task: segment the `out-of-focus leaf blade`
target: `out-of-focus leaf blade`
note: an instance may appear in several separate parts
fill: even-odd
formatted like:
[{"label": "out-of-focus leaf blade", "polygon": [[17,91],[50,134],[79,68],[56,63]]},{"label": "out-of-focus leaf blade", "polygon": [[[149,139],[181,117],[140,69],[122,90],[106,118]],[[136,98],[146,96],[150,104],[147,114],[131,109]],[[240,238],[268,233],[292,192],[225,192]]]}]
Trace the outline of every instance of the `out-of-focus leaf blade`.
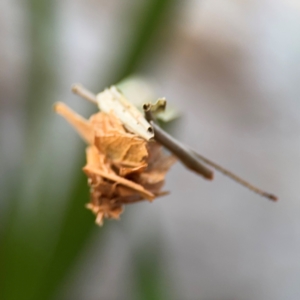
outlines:
[{"label": "out-of-focus leaf blade", "polygon": [[135,275],[134,279],[136,288],[137,295],[137,299],[142,300],[164,300],[168,299],[168,290],[166,286],[163,269],[163,258],[160,247],[162,241],[159,240],[159,236],[156,231],[155,237],[148,237],[147,241],[142,244],[142,246],[137,248],[134,253],[135,253],[133,263],[134,275]]},{"label": "out-of-focus leaf blade", "polygon": [[[1,282],[4,287],[1,291],[1,299],[9,300],[20,299],[53,299],[80,253],[83,249],[94,228],[100,235],[103,229],[97,228],[94,224],[93,216],[83,209],[84,204],[88,198],[88,190],[85,177],[80,170],[83,164],[83,153],[81,159],[76,163],[78,172],[68,198],[60,198],[61,202],[66,204],[60,231],[52,233],[51,222],[56,223],[55,214],[48,212],[47,207],[51,209],[51,195],[47,194],[50,185],[55,189],[55,182],[47,182],[47,170],[50,166],[51,162],[45,164],[41,173],[46,175],[37,179],[31,190],[33,203],[42,203],[36,207],[25,222],[18,208],[24,200],[21,193],[17,189],[10,199],[14,206],[1,241],[1,254],[0,261]],[[43,118],[47,109],[52,114],[48,106],[49,101],[56,86],[54,69],[55,51],[53,47],[55,44],[55,2],[44,0],[28,0],[28,7],[30,14],[31,43],[32,47],[29,59],[27,106],[28,110],[28,127],[27,152],[24,156],[24,160],[30,158],[29,162],[34,163],[34,156],[32,150],[39,149],[39,141],[36,137],[36,132],[45,126]],[[119,54],[122,62],[115,70],[111,80],[106,80],[109,84],[113,83],[135,71],[144,59],[151,43],[153,36],[157,33],[163,19],[173,1],[169,0],[152,0],[144,15],[136,25],[137,31],[128,52]],[[21,177],[20,186],[26,177],[30,179],[31,173],[25,169]]]}]

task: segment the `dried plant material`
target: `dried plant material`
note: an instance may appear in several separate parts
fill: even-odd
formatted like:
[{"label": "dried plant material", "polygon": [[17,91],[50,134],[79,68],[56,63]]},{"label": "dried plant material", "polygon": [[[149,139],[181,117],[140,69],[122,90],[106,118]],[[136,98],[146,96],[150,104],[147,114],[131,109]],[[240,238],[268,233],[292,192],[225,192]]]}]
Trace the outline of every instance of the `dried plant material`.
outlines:
[{"label": "dried plant material", "polygon": [[134,168],[138,168],[145,163],[145,159],[147,158],[148,154],[146,147],[146,141],[133,134],[127,132],[124,128],[122,124],[114,114],[112,111],[108,114],[100,113],[94,115],[89,119],[94,129],[95,134],[94,141],[95,146],[101,151],[99,152],[106,153],[108,157],[113,163]]},{"label": "dried plant material", "polygon": [[147,159],[148,153],[146,147],[146,142],[138,137],[128,133],[123,133],[119,131],[111,131],[104,135],[100,133],[99,136],[96,132],[95,140],[95,144],[98,149],[102,152],[107,154],[108,156],[114,163],[121,164],[125,166],[138,167],[144,164],[146,157]]},{"label": "dried plant material", "polygon": [[102,226],[104,218],[109,218],[118,219],[123,210],[123,205],[145,200],[151,201],[157,197],[167,193],[161,191],[167,171],[176,160],[174,156],[168,156],[164,154],[160,145],[153,141],[148,141],[136,134],[129,132],[123,125],[119,119],[112,110],[106,113],[100,112],[93,115],[87,120],[77,114],[62,103],[55,104],[55,111],[62,115],[78,132],[87,143],[86,156],[87,161],[83,169],[88,178],[88,183],[90,187],[91,199],[86,207],[92,211],[96,216],[96,223]]},{"label": "dried plant material", "polygon": [[[158,126],[154,122],[152,112],[157,110],[156,104],[147,103],[142,106],[144,111],[146,120],[151,124],[154,135],[154,139],[169,150],[188,168],[203,176],[204,178],[209,179],[213,179],[213,172],[202,163],[203,162],[224,174],[243,186],[256,193],[268,199],[273,201],[277,201],[279,199],[275,195],[267,192],[251,184],[228,170],[206,158],[190,148],[184,145],[175,139],[165,132]],[[93,103],[98,104],[96,96],[92,93],[83,87],[79,85],[75,85],[72,90],[77,94],[90,101]],[[157,107],[165,108],[166,103],[162,103]]]},{"label": "dried plant material", "polygon": [[147,169],[143,172],[139,174],[138,183],[145,187],[148,190],[157,195],[159,194],[161,189],[164,184],[165,176],[168,171],[173,164],[177,161],[177,158],[173,155],[166,156],[162,154],[162,146],[155,142],[151,142],[153,143],[148,143],[148,150],[150,154],[149,156]]},{"label": "dried plant material", "polygon": [[102,113],[100,112],[91,116],[89,120],[93,126],[95,131],[105,132],[108,131],[117,130],[115,131],[125,132],[124,128],[121,122],[115,115],[113,112],[106,113]]},{"label": "dried plant material", "polygon": [[124,177],[130,175],[128,174],[140,173],[147,169],[147,163],[145,163],[137,167],[124,167],[119,165],[116,166],[119,167],[119,172],[120,176]]},{"label": "dried plant material", "polygon": [[57,113],[61,115],[76,129],[79,134],[87,143],[92,144],[94,139],[94,136],[92,127],[90,123],[85,119],[81,116],[76,113],[68,107],[63,103],[59,102],[54,105],[54,109]]},{"label": "dried plant material", "polygon": [[96,177],[96,178],[101,177],[108,180],[119,184],[129,188],[134,192],[139,194],[145,198],[146,199],[152,201],[155,197],[156,196],[152,193],[143,188],[143,186],[125,178],[119,176],[111,172],[104,172],[104,171],[86,166],[86,167],[83,168],[84,172],[91,178]]},{"label": "dried plant material", "polygon": [[133,105],[125,98],[123,94],[119,92],[115,86],[113,86],[107,89],[97,95],[97,102],[100,110],[105,113],[110,113],[112,110],[116,116],[122,123],[128,131],[134,134],[143,138],[148,141],[154,137],[153,131],[151,126],[144,117],[142,113]]},{"label": "dried plant material", "polygon": [[163,112],[165,111],[167,102],[165,98],[160,98],[153,104],[151,104],[151,111],[156,114],[157,113]]},{"label": "dried plant material", "polygon": [[[92,196],[92,198],[91,202],[86,205],[86,208],[90,209],[96,216],[96,223],[101,226],[103,223],[104,218],[108,218],[119,219],[120,215],[123,211],[123,207],[121,203],[114,203],[110,198],[106,198],[104,197],[100,194],[98,195],[94,193]],[[97,199],[100,198],[101,196],[101,204],[100,206]]]},{"label": "dried plant material", "polygon": [[[102,111],[92,115],[87,121],[62,103],[55,104],[55,111],[63,116],[78,132],[88,144],[86,151],[87,162],[83,169],[88,177],[88,183],[90,187],[91,201],[85,206],[96,215],[96,223],[102,225],[105,218],[118,219],[123,211],[125,204],[135,203],[146,199],[150,201],[167,193],[161,190],[164,184],[166,174],[172,165],[176,162],[177,158],[188,168],[208,179],[213,179],[213,172],[200,162],[201,161],[221,172],[258,194],[276,202],[277,197],[265,192],[211,161],[181,143],[165,132],[153,121],[152,112],[163,110],[166,105],[165,99],[161,99],[155,104],[148,103],[143,106],[146,120],[138,111],[114,86],[96,96],[79,85],[74,85],[73,91],[99,106]],[[163,153],[161,145],[170,150],[173,154],[168,156]]]}]

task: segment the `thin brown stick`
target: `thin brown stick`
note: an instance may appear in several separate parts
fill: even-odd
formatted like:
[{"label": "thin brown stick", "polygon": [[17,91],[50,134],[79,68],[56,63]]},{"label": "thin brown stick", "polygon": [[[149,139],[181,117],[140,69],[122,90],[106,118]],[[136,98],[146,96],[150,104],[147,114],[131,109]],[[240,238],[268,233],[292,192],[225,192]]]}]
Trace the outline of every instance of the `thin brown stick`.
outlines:
[{"label": "thin brown stick", "polygon": [[[241,178],[230,171],[217,164],[201,155],[194,150],[187,147],[183,145],[170,136],[165,132],[157,125],[153,121],[154,119],[151,110],[151,104],[145,104],[143,107],[145,114],[146,119],[149,121],[153,128],[154,132],[155,139],[159,142],[161,140],[169,142],[169,140],[171,137],[172,149],[177,149],[177,147],[183,148],[185,152],[189,151],[198,158],[208,165],[212,167],[216,170],[222,173],[240,184],[252,191],[270,200],[274,201],[278,200],[277,196],[266,192],[260,189]],[[168,150],[172,151],[171,149]]]},{"label": "thin brown stick", "polygon": [[276,201],[278,200],[277,196],[274,195],[264,191],[251,184],[238,176],[219,165],[199,154],[193,150],[191,149],[192,152],[200,159],[205,163],[211,166],[212,167],[216,170],[222,173],[245,187],[254,192],[264,197],[270,199],[268,200]]},{"label": "thin brown stick", "polygon": [[201,163],[195,154],[191,151],[188,148],[164,131],[152,121],[150,121],[150,125],[151,124],[154,130],[154,136],[155,140],[173,153],[186,167],[195,172],[201,175],[206,179],[211,180],[213,179],[213,171],[212,171]]},{"label": "thin brown stick", "polygon": [[[164,130],[154,123],[153,118],[151,111],[151,105],[145,103],[144,108],[146,118],[150,123],[153,127],[155,140],[164,146],[177,156],[185,166],[194,171],[200,174],[208,179],[213,179],[213,172],[199,162],[199,159],[230,178],[254,192],[260,195],[273,201],[277,201],[279,199],[274,195],[266,192],[256,187],[229,171],[210,160],[201,155],[194,150],[187,147],[165,132]],[[93,103],[97,105],[97,100],[96,95],[92,93],[79,84],[77,84],[72,87],[72,91],[76,94]]]},{"label": "thin brown stick", "polygon": [[[169,135],[157,126],[155,140],[161,144],[168,149],[177,156],[182,163],[188,168],[203,176],[205,178],[211,180],[213,179],[213,172],[201,163],[197,157],[188,149],[182,144]],[[97,104],[97,99],[95,95],[86,89],[82,86],[77,84],[72,87],[72,91],[76,94],[82,97],[95,104]]]},{"label": "thin brown stick", "polygon": [[[211,180],[213,179],[213,172],[208,168],[201,163],[194,153],[185,146],[163,130],[157,125],[153,122],[151,110],[145,110],[145,114],[146,118],[150,123],[154,131],[154,136],[155,140],[166,148],[170,151],[189,169],[201,175],[206,179]],[[146,108],[144,105],[144,109]]]},{"label": "thin brown stick", "polygon": [[97,100],[96,95],[91,92],[85,88],[80,84],[74,84],[72,87],[72,92],[78,95],[94,104],[97,104]]}]

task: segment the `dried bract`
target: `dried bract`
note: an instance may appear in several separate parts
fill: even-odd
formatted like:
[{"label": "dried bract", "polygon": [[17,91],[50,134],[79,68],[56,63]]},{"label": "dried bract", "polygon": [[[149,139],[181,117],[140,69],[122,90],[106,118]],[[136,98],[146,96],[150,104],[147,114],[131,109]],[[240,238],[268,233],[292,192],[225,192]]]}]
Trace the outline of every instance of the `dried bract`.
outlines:
[{"label": "dried bract", "polygon": [[63,116],[77,131],[88,144],[86,151],[87,162],[83,169],[88,177],[88,183],[90,187],[91,199],[86,207],[92,211],[96,216],[96,223],[102,226],[104,218],[109,218],[118,219],[123,210],[124,204],[134,203],[145,199],[151,201],[157,197],[165,194],[166,192],[161,191],[165,178],[165,176],[171,166],[175,163],[176,159],[173,155],[167,155],[163,153],[162,148],[158,143],[152,140],[147,140],[139,136],[135,133],[130,132],[123,125],[120,120],[113,111],[96,113],[86,120],[62,103],[55,104],[55,111]]}]

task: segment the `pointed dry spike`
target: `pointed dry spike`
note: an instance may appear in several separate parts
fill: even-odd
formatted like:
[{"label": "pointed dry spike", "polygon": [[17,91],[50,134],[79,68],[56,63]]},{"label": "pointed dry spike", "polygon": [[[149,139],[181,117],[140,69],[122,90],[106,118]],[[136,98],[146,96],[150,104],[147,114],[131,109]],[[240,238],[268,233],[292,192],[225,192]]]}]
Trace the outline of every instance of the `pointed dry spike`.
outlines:
[{"label": "pointed dry spike", "polygon": [[63,103],[59,102],[54,105],[54,108],[55,112],[63,116],[76,130],[80,135],[87,143],[92,144],[93,142],[94,137],[94,133],[92,128],[88,121],[82,117],[72,110],[67,106]]},{"label": "pointed dry spike", "polygon": [[103,226],[103,222],[104,216],[103,212],[98,212],[97,215],[95,222],[97,225],[102,226]]},{"label": "pointed dry spike", "polygon": [[140,185],[124,178],[114,174],[104,172],[100,170],[86,166],[82,169],[88,173],[93,173],[101,176],[105,178],[113,181],[132,189],[144,197],[148,200],[152,201],[155,197],[154,194],[153,194],[145,189]]},{"label": "pointed dry spike", "polygon": [[101,161],[99,157],[101,155],[105,155],[99,152],[95,146],[90,146],[86,148],[86,155],[87,165],[91,166],[89,167],[100,168],[101,164]]},{"label": "pointed dry spike", "polygon": [[119,220],[120,218],[121,213],[122,215],[123,210],[124,210],[122,206],[118,206],[120,207],[114,209],[109,212],[109,217],[115,219],[115,220]]}]

